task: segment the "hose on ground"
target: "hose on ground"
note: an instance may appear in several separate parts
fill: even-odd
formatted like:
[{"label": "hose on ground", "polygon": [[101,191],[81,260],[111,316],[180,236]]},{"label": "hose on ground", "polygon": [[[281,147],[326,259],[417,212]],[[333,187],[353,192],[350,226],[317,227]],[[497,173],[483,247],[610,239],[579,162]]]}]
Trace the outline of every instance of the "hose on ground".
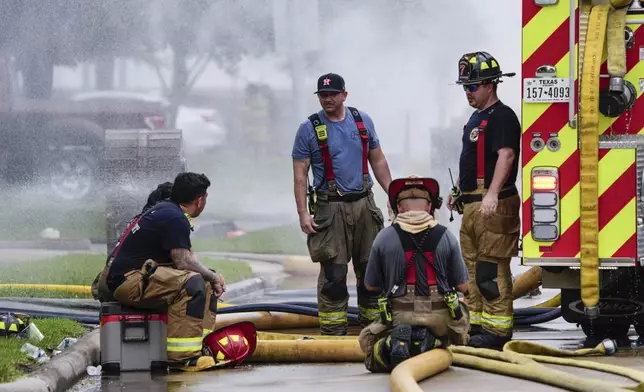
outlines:
[{"label": "hose on ground", "polygon": [[518,326],[522,326],[533,325],[539,324],[554,320],[561,317],[561,308],[555,308],[544,313],[531,316],[515,318],[514,321],[514,325]]},{"label": "hose on ground", "polygon": [[[518,308],[514,309],[514,318],[524,318],[530,316],[534,316],[548,314],[553,315],[552,311],[558,308],[555,307],[553,308],[536,308],[529,307],[525,308]],[[296,301],[294,302],[284,302],[281,304],[315,309],[319,308],[318,307],[317,303],[311,302],[300,302]],[[359,313],[358,307],[352,306],[348,306],[347,311],[348,314],[357,316]]]},{"label": "hose on ground", "polygon": [[[275,303],[260,303],[258,304],[234,305],[227,304],[217,311],[218,326],[230,325],[235,322],[247,320],[255,323],[258,329],[275,329],[315,327],[319,326],[317,309],[310,303],[305,306]],[[33,310],[25,312],[34,317],[45,318],[68,318],[86,324],[92,323],[99,324],[98,313],[88,311],[83,314],[67,312]],[[526,316],[515,318],[515,325],[532,325],[546,322],[560,317],[561,309],[525,309]],[[347,313],[347,318],[350,325],[358,325],[358,314]],[[8,308],[0,308],[0,312],[11,312],[16,313],[16,309]],[[266,312],[275,312],[275,314],[266,314]]]},{"label": "hose on ground", "polygon": [[[451,346],[447,348],[452,354],[451,364],[455,366],[476,369],[547,384],[573,391],[620,391],[627,390],[644,391],[644,372],[623,367],[576,359],[574,357],[609,355],[614,352],[614,342],[607,340],[593,348],[573,351],[561,350],[529,342],[519,341],[508,342],[501,351],[463,346]],[[343,362],[364,362],[364,354],[360,350],[357,337],[353,336],[333,337],[328,336],[270,333],[259,331],[257,350],[248,360],[254,362],[290,361],[287,356],[292,355],[296,358],[310,362],[316,355],[315,351],[319,350],[320,358],[315,362],[338,362],[338,355],[343,355]],[[434,375],[448,367],[447,360],[438,349],[411,358],[403,362],[394,369],[389,377],[393,391],[406,390],[419,391],[417,382]],[[581,377],[545,366],[539,362],[590,369],[615,374],[629,378],[641,384],[633,386],[627,386],[586,377]],[[431,352],[437,352],[436,366],[432,366],[432,361],[428,361]]]}]

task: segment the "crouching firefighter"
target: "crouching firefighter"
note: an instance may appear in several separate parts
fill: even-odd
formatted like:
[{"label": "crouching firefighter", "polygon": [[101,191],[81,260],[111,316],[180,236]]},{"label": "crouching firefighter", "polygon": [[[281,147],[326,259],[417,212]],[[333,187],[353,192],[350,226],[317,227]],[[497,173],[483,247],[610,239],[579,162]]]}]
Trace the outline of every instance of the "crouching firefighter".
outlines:
[{"label": "crouching firefighter", "polygon": [[362,330],[359,337],[360,346],[365,355],[365,367],[372,372],[389,372],[399,363],[411,357],[435,348],[444,348],[451,344],[464,345],[468,340],[469,318],[466,307],[460,303],[458,292],[466,293],[469,278],[467,268],[462,258],[457,239],[433,218],[435,208],[440,208],[442,202],[437,181],[430,178],[409,177],[392,181],[389,188],[389,201],[395,216],[392,225],[379,232],[372,247],[365,277],[365,284],[368,290],[383,293],[379,300],[380,318]]},{"label": "crouching firefighter", "polygon": [[210,182],[204,174],[180,173],[174,180],[169,200],[157,203],[130,223],[112,254],[113,260],[107,267],[106,285],[110,295],[124,305],[135,308],[167,309],[168,318],[167,339],[167,355],[170,369],[186,371],[198,371],[216,366],[216,360],[203,350],[203,338],[214,330],[218,299],[225,291],[225,282],[222,275],[203,266],[191,250],[190,234],[193,229],[192,218],[198,217],[205,207]]}]

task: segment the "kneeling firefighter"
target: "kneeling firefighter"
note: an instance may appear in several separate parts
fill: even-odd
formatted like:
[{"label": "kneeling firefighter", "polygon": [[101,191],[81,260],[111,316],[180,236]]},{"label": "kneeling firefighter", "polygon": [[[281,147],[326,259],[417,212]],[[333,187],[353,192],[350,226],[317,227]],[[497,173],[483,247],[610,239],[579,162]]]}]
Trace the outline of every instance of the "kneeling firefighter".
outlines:
[{"label": "kneeling firefighter", "polygon": [[413,356],[434,348],[466,344],[468,340],[469,318],[466,307],[460,303],[458,292],[466,293],[469,276],[460,251],[457,239],[433,218],[434,210],[442,205],[437,181],[431,178],[412,177],[392,181],[388,192],[389,202],[395,215],[392,225],[379,232],[371,250],[365,277],[365,285],[368,290],[385,294],[379,298],[380,317],[361,331],[359,338],[360,346],[365,355],[365,367],[372,372],[389,372],[399,363]]}]

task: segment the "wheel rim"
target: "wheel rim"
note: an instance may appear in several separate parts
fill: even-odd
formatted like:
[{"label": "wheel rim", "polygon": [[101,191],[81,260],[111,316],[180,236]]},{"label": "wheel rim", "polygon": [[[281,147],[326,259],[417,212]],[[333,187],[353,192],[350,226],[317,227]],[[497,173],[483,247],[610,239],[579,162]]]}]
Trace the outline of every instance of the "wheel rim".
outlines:
[{"label": "wheel rim", "polygon": [[53,165],[50,179],[51,187],[55,194],[63,199],[72,200],[81,199],[88,195],[93,185],[93,171],[89,164],[83,160],[78,160],[62,159]]}]

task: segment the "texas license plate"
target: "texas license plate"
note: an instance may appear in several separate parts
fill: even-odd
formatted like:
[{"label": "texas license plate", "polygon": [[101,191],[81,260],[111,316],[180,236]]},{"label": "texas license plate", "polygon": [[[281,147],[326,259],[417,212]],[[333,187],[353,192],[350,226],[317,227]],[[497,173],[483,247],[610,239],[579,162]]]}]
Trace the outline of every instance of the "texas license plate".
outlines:
[{"label": "texas license plate", "polygon": [[527,103],[533,103],[568,102],[570,98],[570,87],[568,78],[524,78],[523,100]]}]

